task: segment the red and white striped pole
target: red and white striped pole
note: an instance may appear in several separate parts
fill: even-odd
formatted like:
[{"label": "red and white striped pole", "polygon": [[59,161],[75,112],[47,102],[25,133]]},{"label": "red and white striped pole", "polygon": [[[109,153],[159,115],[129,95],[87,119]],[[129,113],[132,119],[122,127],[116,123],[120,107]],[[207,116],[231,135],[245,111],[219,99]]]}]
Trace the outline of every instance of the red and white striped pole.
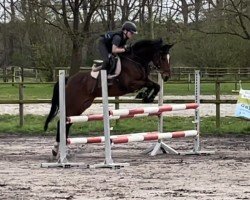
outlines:
[{"label": "red and white striped pole", "polygon": [[171,105],[167,105],[156,107],[147,107],[143,108],[127,109],[112,110],[110,111],[110,115],[115,116],[122,116],[138,114],[148,113],[151,114],[156,113],[160,113],[172,111],[183,110],[191,109],[195,109],[199,106],[198,105],[197,103],[189,103],[187,104],[181,104]]},{"label": "red and white striped pole", "polygon": [[[167,105],[162,106],[158,107],[150,107],[140,108],[130,109],[110,110],[109,113],[109,119],[111,120],[127,118],[132,118],[150,116],[156,115],[158,116],[163,113],[165,112],[181,110],[194,109],[198,108],[198,104],[196,103],[189,103],[187,104]],[[75,123],[91,121],[102,121],[103,119],[103,114],[95,114],[91,115],[73,116],[67,117],[67,123]]]},{"label": "red and white striped pole", "polygon": [[[189,130],[185,131],[179,131],[162,133],[158,132],[150,132],[140,133],[136,133],[121,135],[114,135],[110,136],[110,140],[113,144],[117,144],[133,142],[148,141],[165,139],[176,138],[189,137],[193,137],[197,136],[197,131],[195,130]],[[97,143],[104,143],[105,141],[105,137],[103,136],[99,136],[95,137],[91,137],[75,138],[68,138],[67,141],[68,144],[78,144]]]}]

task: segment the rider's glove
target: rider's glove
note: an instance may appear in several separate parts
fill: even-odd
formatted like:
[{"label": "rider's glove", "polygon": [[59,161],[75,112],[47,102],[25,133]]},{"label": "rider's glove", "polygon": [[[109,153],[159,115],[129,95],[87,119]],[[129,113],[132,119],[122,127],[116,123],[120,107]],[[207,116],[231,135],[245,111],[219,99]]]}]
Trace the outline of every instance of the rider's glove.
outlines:
[{"label": "rider's glove", "polygon": [[124,50],[125,48],[125,52],[130,52],[131,50],[131,46],[129,45],[125,45]]}]

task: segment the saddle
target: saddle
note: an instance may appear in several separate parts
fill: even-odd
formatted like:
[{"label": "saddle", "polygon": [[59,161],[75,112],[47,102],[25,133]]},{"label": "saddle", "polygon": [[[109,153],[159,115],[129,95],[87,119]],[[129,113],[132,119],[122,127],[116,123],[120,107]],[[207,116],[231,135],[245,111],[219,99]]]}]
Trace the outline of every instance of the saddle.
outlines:
[{"label": "saddle", "polygon": [[[116,77],[120,74],[121,70],[121,64],[120,59],[117,55],[116,57],[110,58],[109,62],[109,66],[107,70],[107,77],[108,79],[112,79]],[[103,61],[101,60],[96,60],[92,61],[94,62],[92,66],[91,75],[93,78],[97,79],[98,75],[99,77],[99,72],[103,67]]]}]

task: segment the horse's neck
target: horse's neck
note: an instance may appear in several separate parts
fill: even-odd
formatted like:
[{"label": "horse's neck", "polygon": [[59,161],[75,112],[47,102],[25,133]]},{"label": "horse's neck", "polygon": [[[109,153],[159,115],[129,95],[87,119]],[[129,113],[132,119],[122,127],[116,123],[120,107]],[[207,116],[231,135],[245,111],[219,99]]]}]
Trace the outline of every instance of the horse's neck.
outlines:
[{"label": "horse's neck", "polygon": [[[135,67],[142,70],[139,71],[141,71],[148,76],[150,72],[149,62],[141,59],[140,57],[136,57],[135,55],[129,55],[127,56],[122,56],[121,58],[121,62],[122,68],[126,67],[127,68],[132,68],[134,70]],[[127,62],[128,60],[130,64],[131,62],[131,65],[126,64]]]},{"label": "horse's neck", "polygon": [[143,50],[138,51],[134,51],[134,53],[132,50],[132,55],[135,59],[139,59],[143,61],[145,63],[150,63],[148,62],[152,61],[153,57],[152,54],[153,56],[153,52],[151,52],[151,50]]},{"label": "horse's neck", "polygon": [[151,61],[147,58],[148,59],[145,58],[143,58],[145,57],[140,55],[134,54],[132,54],[131,57],[131,59],[139,63],[143,66],[149,65],[147,64]]}]

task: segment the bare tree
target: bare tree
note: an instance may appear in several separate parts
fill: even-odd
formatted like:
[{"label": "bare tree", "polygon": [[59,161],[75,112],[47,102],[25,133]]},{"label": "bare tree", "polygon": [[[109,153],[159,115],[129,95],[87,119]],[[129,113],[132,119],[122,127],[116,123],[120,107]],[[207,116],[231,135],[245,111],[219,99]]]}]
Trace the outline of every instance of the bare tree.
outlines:
[{"label": "bare tree", "polygon": [[69,74],[72,75],[78,72],[82,63],[83,57],[86,58],[87,46],[87,41],[90,35],[90,30],[91,20],[94,13],[97,9],[100,4],[101,0],[63,0],[55,2],[50,0],[41,1],[40,6],[45,8],[51,13],[53,17],[47,17],[43,19],[51,25],[63,31],[68,35],[72,42],[71,59],[70,70]]},{"label": "bare tree", "polygon": [[[115,22],[116,18],[115,20],[117,10],[117,6],[118,4],[117,0],[108,0],[103,2],[102,2],[97,12],[98,12],[98,17],[100,17],[103,25],[104,30],[114,30],[116,26]],[[101,21],[99,20],[98,20],[96,21]]]},{"label": "bare tree", "polygon": [[2,34],[3,32],[3,41],[4,51],[4,55],[1,62],[4,66],[7,66],[11,64],[11,59],[13,55],[14,51],[14,42],[15,34],[14,30],[15,24],[16,19],[15,6],[16,1],[12,0],[9,1],[5,0],[4,1],[0,3],[0,5],[3,9],[3,18],[4,24]]},{"label": "bare tree", "polygon": [[[213,4],[211,5],[215,6],[213,10],[207,13],[207,20],[210,20],[210,22],[220,23],[220,30],[216,30],[212,31],[208,30],[199,30],[201,31],[208,34],[226,34],[236,36],[246,40],[250,40],[250,11],[249,13],[250,8],[250,4],[249,0],[229,0],[225,1],[218,1],[217,4]],[[213,3],[210,0],[209,3]],[[219,11],[220,12],[215,12],[215,11]]]}]

